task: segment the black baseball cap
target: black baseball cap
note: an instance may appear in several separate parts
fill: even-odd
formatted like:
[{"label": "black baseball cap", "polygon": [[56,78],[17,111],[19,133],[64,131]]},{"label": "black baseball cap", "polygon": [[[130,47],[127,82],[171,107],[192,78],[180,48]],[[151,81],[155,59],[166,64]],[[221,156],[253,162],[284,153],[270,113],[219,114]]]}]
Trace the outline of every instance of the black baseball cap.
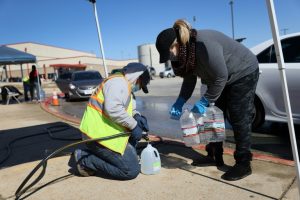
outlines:
[{"label": "black baseball cap", "polygon": [[176,38],[176,33],[174,29],[172,28],[168,28],[159,33],[156,40],[156,47],[160,55],[160,63],[164,63],[169,60],[170,56],[170,46],[172,45]]},{"label": "black baseball cap", "polygon": [[147,86],[150,82],[150,74],[146,66],[140,63],[134,62],[129,64],[123,68],[123,73],[126,74],[138,72],[143,72],[139,77],[139,78],[141,81],[141,87],[144,93],[148,93],[149,92]]}]

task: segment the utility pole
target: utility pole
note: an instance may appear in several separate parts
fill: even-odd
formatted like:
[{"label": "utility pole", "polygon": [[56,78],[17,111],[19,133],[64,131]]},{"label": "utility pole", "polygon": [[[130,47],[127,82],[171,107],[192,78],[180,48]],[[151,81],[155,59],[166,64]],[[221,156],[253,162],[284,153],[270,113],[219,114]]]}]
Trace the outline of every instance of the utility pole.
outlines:
[{"label": "utility pole", "polygon": [[283,35],[286,35],[286,33],[288,29],[289,28],[284,28],[280,30],[283,32]]},{"label": "utility pole", "polygon": [[97,28],[98,36],[100,47],[101,52],[102,56],[102,59],[105,72],[105,76],[107,79],[108,75],[108,71],[107,69],[106,62],[104,52],[103,44],[101,35],[100,26],[99,24],[97,11],[96,4],[96,0],[88,0],[93,4],[95,19]]},{"label": "utility pole", "polygon": [[196,20],[196,16],[193,16],[193,28],[195,28]]},{"label": "utility pole", "polygon": [[233,7],[233,0],[230,0],[229,5],[230,3],[231,11],[231,16],[232,30],[232,39],[236,38],[235,37],[234,32],[234,22]]}]

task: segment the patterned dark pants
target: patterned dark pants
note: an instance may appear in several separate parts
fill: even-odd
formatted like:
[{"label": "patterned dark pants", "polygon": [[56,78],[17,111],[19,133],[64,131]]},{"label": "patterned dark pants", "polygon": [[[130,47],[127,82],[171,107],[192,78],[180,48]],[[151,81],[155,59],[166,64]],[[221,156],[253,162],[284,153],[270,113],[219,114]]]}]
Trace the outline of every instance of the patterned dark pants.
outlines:
[{"label": "patterned dark pants", "polygon": [[254,100],[256,87],[259,75],[259,69],[250,74],[240,79],[229,85],[226,85],[221,95],[216,102],[216,106],[223,110],[223,112],[227,111],[229,115],[231,125],[233,129],[236,146],[234,157],[237,163],[249,162],[252,160],[251,145],[251,125],[254,108]]}]

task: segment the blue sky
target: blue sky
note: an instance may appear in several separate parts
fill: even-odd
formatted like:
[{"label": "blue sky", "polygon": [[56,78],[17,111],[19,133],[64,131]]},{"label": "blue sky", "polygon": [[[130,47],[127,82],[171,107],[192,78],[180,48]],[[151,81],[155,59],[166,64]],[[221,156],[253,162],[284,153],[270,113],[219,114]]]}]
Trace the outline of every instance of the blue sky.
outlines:
[{"label": "blue sky", "polygon": [[[105,54],[106,58],[117,59],[137,58],[137,46],[142,44],[151,43],[155,43],[157,34],[162,30],[171,27],[176,19],[185,19],[191,22],[194,28],[199,29],[213,29],[218,30],[232,37],[230,6],[228,0],[109,0],[97,0],[97,6],[103,41]],[[101,55],[100,50],[92,4],[85,0],[0,0],[0,44],[8,44],[24,42],[34,42],[89,52]],[[233,0],[235,34],[236,38],[243,37],[248,38],[243,42],[247,47],[251,47],[272,37],[271,33],[265,0]],[[279,27],[281,29],[287,29],[286,33],[300,32],[300,0],[274,0]],[[193,23],[193,16],[197,18]]]}]

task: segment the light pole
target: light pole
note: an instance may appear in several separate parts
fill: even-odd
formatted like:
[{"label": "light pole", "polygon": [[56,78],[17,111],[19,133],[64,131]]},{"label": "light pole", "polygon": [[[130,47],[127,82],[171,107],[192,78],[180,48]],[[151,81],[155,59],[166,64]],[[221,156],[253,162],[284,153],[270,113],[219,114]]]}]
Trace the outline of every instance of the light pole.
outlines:
[{"label": "light pole", "polygon": [[280,30],[283,32],[283,35],[287,35],[286,34],[288,30],[288,28],[284,28]]},{"label": "light pole", "polygon": [[193,26],[195,29],[196,21],[196,16],[193,16]]},{"label": "light pole", "polygon": [[231,11],[231,16],[232,30],[232,38],[234,39],[235,38],[234,31],[234,22],[233,7],[233,0],[230,0],[229,5],[230,3]]},{"label": "light pole", "polygon": [[96,0],[87,0],[92,3],[94,8],[94,12],[96,24],[97,25],[98,37],[100,45],[101,52],[102,56],[103,65],[105,70],[105,75],[106,79],[108,76],[108,72],[105,59],[104,50],[102,40],[101,34],[100,27],[98,19],[96,4]]}]

